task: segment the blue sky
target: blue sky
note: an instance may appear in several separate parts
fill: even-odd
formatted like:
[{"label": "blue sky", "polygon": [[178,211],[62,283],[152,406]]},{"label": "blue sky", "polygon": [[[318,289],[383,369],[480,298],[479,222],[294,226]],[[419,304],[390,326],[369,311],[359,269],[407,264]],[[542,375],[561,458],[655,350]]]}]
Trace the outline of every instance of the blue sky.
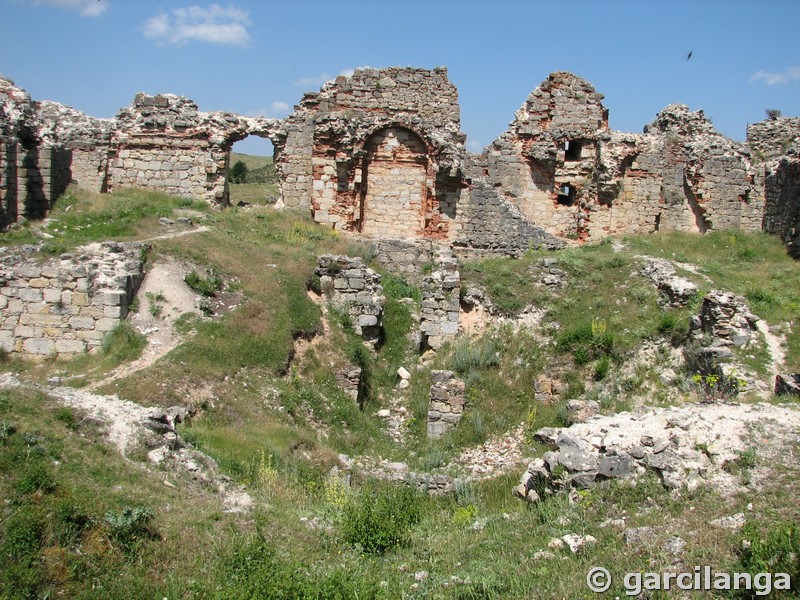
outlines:
[{"label": "blue sky", "polygon": [[[422,0],[234,1],[230,2],[125,0],[0,0],[0,72],[39,99],[56,100],[95,116],[111,117],[139,91],[174,93],[190,97],[204,110],[227,110],[249,115],[285,116],[306,91],[316,91],[324,80],[360,66],[448,66],[450,79],[459,89],[463,127],[473,152],[500,135],[530,92],[552,71],[569,70],[589,80],[605,96],[612,129],[637,133],[668,103],[679,102],[704,111],[724,135],[743,140],[747,123],[764,119],[765,108],[779,108],[785,115],[800,116],[800,46],[797,35],[800,12],[799,0],[602,0],[520,1]],[[236,146],[239,151],[265,153],[265,141],[247,139]]]}]

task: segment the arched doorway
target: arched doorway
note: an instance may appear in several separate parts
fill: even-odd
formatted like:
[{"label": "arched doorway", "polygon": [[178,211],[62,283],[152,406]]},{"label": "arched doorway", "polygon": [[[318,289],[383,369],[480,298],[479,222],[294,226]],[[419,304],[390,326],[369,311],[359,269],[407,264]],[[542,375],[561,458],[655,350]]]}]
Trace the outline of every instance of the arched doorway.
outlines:
[{"label": "arched doorway", "polygon": [[424,227],[423,217],[427,190],[426,184],[428,163],[426,146],[420,137],[411,131],[400,127],[390,127],[375,133],[365,144],[366,153],[362,177],[361,224],[361,233],[370,237],[416,238]]},{"label": "arched doorway", "polygon": [[260,204],[270,204],[276,202],[280,195],[278,180],[274,158],[274,146],[269,138],[256,135],[250,135],[233,144],[228,152],[226,175],[226,186],[229,203],[233,205]]}]

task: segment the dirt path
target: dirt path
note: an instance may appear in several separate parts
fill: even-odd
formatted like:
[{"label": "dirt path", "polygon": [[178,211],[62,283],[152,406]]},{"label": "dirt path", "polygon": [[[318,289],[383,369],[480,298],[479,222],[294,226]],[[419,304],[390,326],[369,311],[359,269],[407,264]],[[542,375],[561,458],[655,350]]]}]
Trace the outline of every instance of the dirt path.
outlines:
[{"label": "dirt path", "polygon": [[181,315],[195,311],[200,297],[190,289],[183,279],[190,270],[188,267],[170,256],[158,260],[150,266],[137,294],[139,309],[128,317],[134,327],[147,338],[147,345],[139,359],[120,366],[104,378],[87,386],[87,390],[96,390],[112,382],[131,375],[150,366],[180,344],[182,339],[175,329],[174,323]]},{"label": "dirt path", "polygon": [[785,362],[785,352],[782,343],[782,339],[775,335],[770,329],[768,324],[763,319],[759,319],[756,324],[758,331],[763,335],[769,351],[771,359],[770,364],[770,370],[773,381],[775,376],[779,374]]}]

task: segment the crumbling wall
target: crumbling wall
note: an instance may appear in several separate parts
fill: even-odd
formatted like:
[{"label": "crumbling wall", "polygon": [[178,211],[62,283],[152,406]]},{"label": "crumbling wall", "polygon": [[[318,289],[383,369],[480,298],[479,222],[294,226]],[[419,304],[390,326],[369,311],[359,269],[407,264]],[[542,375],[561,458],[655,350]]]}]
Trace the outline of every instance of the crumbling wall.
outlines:
[{"label": "crumbling wall", "polygon": [[297,163],[293,164],[296,192],[309,194],[315,220],[336,228],[378,238],[449,240],[455,231],[456,208],[461,188],[465,136],[461,133],[457,90],[448,80],[446,69],[389,68],[357,70],[352,76],[339,78],[325,85],[319,93],[306,94],[294,115],[288,119],[287,128],[298,138],[309,133],[308,128],[313,124],[310,174]]},{"label": "crumbling wall", "polygon": [[696,231],[730,228],[758,230],[763,209],[763,193],[753,185],[757,175],[745,148],[717,133],[701,111],[694,113],[679,104],[666,107],[641,136],[608,131],[608,113],[602,104],[602,96],[586,81],[570,73],[553,73],[530,96],[504,134],[496,140],[480,158],[487,183],[513,202],[531,223],[558,237],[587,240],[628,233],[647,233],[661,229]]},{"label": "crumbling wall", "polygon": [[465,393],[465,382],[457,378],[452,371],[444,370],[432,370],[431,375],[431,381],[427,428],[428,438],[438,438],[457,425],[463,416],[466,398]]},{"label": "crumbling wall", "polygon": [[765,180],[765,189],[766,199],[763,223],[764,231],[779,236],[787,246],[790,255],[796,258],[800,258],[800,156],[794,151],[793,153],[774,162],[767,166]]},{"label": "crumbling wall", "polygon": [[459,327],[460,301],[460,277],[457,260],[449,249],[442,249],[437,256],[435,270],[429,275],[423,277],[422,286],[422,296],[420,322],[422,349],[438,350],[448,341],[453,340],[458,333]]},{"label": "crumbling wall", "polygon": [[348,313],[354,331],[367,342],[374,345],[381,341],[383,308],[386,300],[380,282],[381,276],[365,265],[360,257],[350,257],[338,255],[320,255],[318,259],[318,266],[315,272],[320,281],[320,289],[326,299],[331,305]]},{"label": "crumbling wall", "polygon": [[75,253],[62,255],[59,259],[42,260],[30,247],[0,256],[0,346],[5,352],[37,357],[50,356],[68,356],[99,350],[105,336],[127,315],[129,305],[143,278],[143,255],[147,248],[141,244],[120,244],[106,242],[78,248]]},{"label": "crumbling wall", "polygon": [[[99,119],[88,116],[70,107],[52,101],[40,101],[35,104],[37,118],[40,123],[39,130],[43,145],[62,150],[61,162],[64,175],[68,177],[63,183],[63,187],[73,182],[83,188],[95,192],[107,192],[108,161],[109,145],[116,122],[112,119]],[[54,194],[51,201],[56,199],[58,194]]]},{"label": "crumbling wall", "polygon": [[227,175],[230,149],[233,143],[252,134],[268,137],[272,134],[277,138],[278,121],[269,119],[243,117],[229,113],[201,113],[194,102],[186,98],[169,94],[152,96],[139,92],[130,107],[122,109],[117,115],[115,130],[111,139],[108,189],[135,187],[153,189],[170,195],[204,199],[213,205],[222,206],[228,203]]},{"label": "crumbling wall", "polygon": [[782,156],[788,153],[790,148],[800,146],[800,117],[774,117],[747,126],[747,144],[756,160],[764,161]]},{"label": "crumbling wall", "polygon": [[288,119],[250,118],[224,112],[203,113],[192,100],[169,94],[140,94],[113,119],[95,119],[55,102],[34,102],[10,81],[0,78],[0,226],[24,217],[42,217],[70,181],[97,192],[137,186],[177,196],[200,198],[220,207],[228,204],[227,176],[231,144],[253,134],[273,141],[283,205],[310,211],[317,222],[377,240],[428,241],[455,247],[460,255],[519,254],[532,247],[559,247],[565,238],[591,240],[611,235],[647,233],[663,229],[703,232],[714,229],[767,230],[792,239],[796,223],[791,171],[769,161],[787,154],[800,138],[800,118],[774,118],[748,127],[748,147],[722,137],[700,111],[692,112],[682,105],[668,105],[641,134],[610,132],[603,97],[586,81],[565,71],[551,74],[525,101],[507,130],[478,157],[465,152],[456,88],[449,82],[446,69],[362,69],[328,83],[317,93],[307,93]]}]

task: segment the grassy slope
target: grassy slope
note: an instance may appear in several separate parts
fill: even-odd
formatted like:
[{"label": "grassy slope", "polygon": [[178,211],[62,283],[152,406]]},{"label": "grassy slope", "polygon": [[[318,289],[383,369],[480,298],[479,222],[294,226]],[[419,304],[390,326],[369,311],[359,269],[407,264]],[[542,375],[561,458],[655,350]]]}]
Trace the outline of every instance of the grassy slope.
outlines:
[{"label": "grassy slope", "polygon": [[[240,202],[245,202],[251,204],[264,204],[268,196],[274,196],[278,194],[278,186],[277,181],[264,184],[258,183],[231,184],[229,188],[230,192],[230,200],[231,204],[236,205]],[[241,159],[247,166],[250,172],[267,167],[272,165],[274,161],[272,157],[243,154],[231,152],[230,161],[231,166]]]},{"label": "grassy slope", "polygon": [[230,157],[230,164],[232,165],[241,160],[246,164],[249,170],[256,170],[273,164],[274,160],[272,156],[260,156],[231,152]]},{"label": "grassy slope", "polygon": [[[530,510],[510,496],[516,474],[461,490],[457,498],[422,500],[421,520],[410,528],[403,544],[380,557],[365,556],[343,537],[351,518],[346,508],[359,500],[359,491],[345,491],[323,476],[339,452],[403,459],[421,467],[435,467],[463,448],[527,419],[532,428],[563,421],[563,403],[537,406],[532,397],[532,379],[556,366],[566,368],[570,397],[591,380],[600,356],[575,365],[581,336],[563,336],[601,318],[610,334],[610,378],[641,339],[677,335],[689,309],[666,321],[650,286],[632,275],[636,254],[662,255],[698,264],[719,286],[748,294],[756,311],[774,324],[791,320],[797,332],[798,267],[770,237],[727,234],[704,236],[661,235],[628,239],[629,249],[616,254],[608,243],[556,254],[571,283],[559,294],[532,284],[538,253],[519,261],[497,260],[468,264],[461,272],[468,283],[481,283],[499,305],[512,313],[531,301],[548,308],[548,320],[561,325],[552,335],[570,342],[548,347],[507,328],[489,332],[468,346],[457,344],[440,355],[434,365],[455,368],[467,379],[470,408],[460,427],[433,444],[424,435],[428,369],[413,372],[409,401],[414,417],[406,447],[389,440],[374,412],[392,397],[397,365],[412,365],[413,350],[405,335],[412,322],[399,298],[419,293],[398,281],[387,282],[387,343],[377,355],[365,358],[351,332],[332,314],[329,335],[288,366],[293,338],[319,328],[319,309],[304,294],[317,254],[327,251],[357,253],[362,249],[289,212],[258,208],[210,213],[211,232],[155,242],[154,254],[173,254],[214,269],[246,297],[238,309],[216,321],[185,318],[183,328],[196,334],[156,365],[105,390],[147,404],[195,403],[201,411],[182,435],[216,458],[226,472],[246,485],[262,506],[245,523],[219,513],[213,497],[186,483],[174,489],[162,484],[165,474],[150,473],[105,447],[91,423],[66,417],[41,394],[5,393],[0,404],[0,421],[15,430],[0,439],[0,490],[11,501],[0,515],[2,557],[30,579],[30,596],[60,590],[73,597],[332,597],[335,589],[342,597],[565,598],[588,597],[583,579],[590,565],[600,564],[614,571],[666,569],[672,562],[659,543],[675,534],[688,542],[683,564],[737,565],[741,533],[708,529],[707,520],[737,512],[753,501],[755,522],[765,525],[798,519],[796,474],[776,474],[774,488],[754,497],[723,499],[705,491],[675,500],[653,480],[632,489],[610,484],[580,495],[575,503],[560,494]],[[131,210],[123,238],[148,237],[159,230],[156,216],[169,214],[183,203],[151,194],[124,192],[110,197],[71,196],[79,210],[55,213],[63,224],[66,213],[81,224],[55,239],[60,249],[107,235],[108,211]],[[155,536],[144,537],[127,556],[104,520],[105,512],[137,504],[153,508]],[[363,412],[336,387],[334,373],[341,364],[360,362],[371,372],[371,392]],[[533,558],[553,538],[570,532],[595,535],[599,544],[588,553],[546,561]],[[16,361],[4,365],[40,381],[56,370],[106,371],[115,364],[106,357],[89,357],[75,364],[51,363],[25,368]],[[634,552],[626,550],[619,530],[601,526],[606,519],[626,516],[628,526],[655,525],[659,540]],[[55,507],[63,499],[80,505],[89,518],[78,537],[64,538]],[[18,482],[35,462],[51,473],[56,486],[31,490]],[[44,456],[28,454],[26,432],[41,433]],[[300,518],[316,518],[334,529],[310,529]],[[797,337],[790,335],[790,362],[798,364]],[[24,229],[6,240],[21,242],[34,238]],[[7,585],[0,597],[27,597]],[[14,548],[20,539],[33,540],[24,552]],[[429,572],[420,583],[414,579],[417,571]],[[107,550],[93,552],[98,538]]]}]

